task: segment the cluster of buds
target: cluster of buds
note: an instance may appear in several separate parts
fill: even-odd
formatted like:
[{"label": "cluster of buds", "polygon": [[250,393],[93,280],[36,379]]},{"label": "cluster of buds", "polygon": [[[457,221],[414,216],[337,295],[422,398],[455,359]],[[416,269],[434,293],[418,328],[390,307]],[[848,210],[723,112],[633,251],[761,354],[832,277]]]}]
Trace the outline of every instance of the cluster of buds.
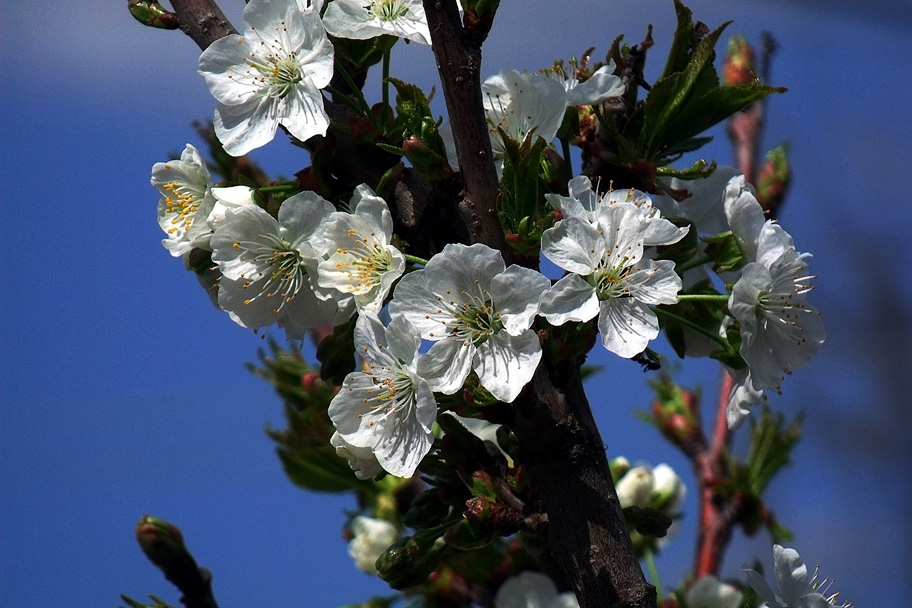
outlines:
[{"label": "cluster of buds", "polygon": [[682,480],[670,466],[664,463],[653,467],[644,464],[632,467],[624,457],[617,457],[610,463],[612,476],[616,478],[615,483],[619,502],[624,511],[635,549],[640,556],[648,550],[655,551],[658,547],[655,539],[667,537],[686,495],[686,488]]}]

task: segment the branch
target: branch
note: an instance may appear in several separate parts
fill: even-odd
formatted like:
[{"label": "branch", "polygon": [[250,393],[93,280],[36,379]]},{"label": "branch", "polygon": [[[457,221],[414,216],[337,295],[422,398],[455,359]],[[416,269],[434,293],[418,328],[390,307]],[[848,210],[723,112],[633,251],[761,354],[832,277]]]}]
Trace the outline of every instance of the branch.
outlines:
[{"label": "branch", "polygon": [[137,525],[135,531],[137,540],[146,556],[182,594],[180,601],[188,608],[219,608],[212,593],[211,582],[212,576],[209,570],[198,566],[184,544],[182,533],[177,527],[163,520],[149,516],[143,516]]},{"label": "branch", "polygon": [[726,414],[728,396],[731,391],[733,382],[729,374],[723,369],[719,400],[716,410],[715,426],[711,443],[698,453],[692,455],[694,469],[699,488],[699,522],[694,580],[708,574],[718,574],[725,548],[731,537],[732,526],[740,519],[742,510],[735,498],[723,499],[717,496],[715,488],[718,483],[725,478],[725,454],[731,440],[731,433],[727,427]]},{"label": "branch", "polygon": [[205,50],[212,42],[228,35],[238,33],[225,16],[217,4],[212,0],[172,0],[171,4],[180,22],[180,29],[198,44],[201,50]]},{"label": "branch", "polygon": [[581,608],[655,608],[657,592],[646,581],[634,551],[609,470],[604,444],[592,422],[591,413],[577,365],[548,370],[544,362],[538,369],[528,389],[515,402],[515,415],[512,427],[519,440],[523,464],[529,473],[536,491],[544,503],[548,519],[548,542],[552,555],[561,566],[575,590]]},{"label": "branch", "polygon": [[423,0],[431,35],[435,57],[452,129],[464,187],[463,199],[459,205],[459,212],[470,233],[473,242],[479,242],[501,251],[506,259],[512,256],[504,238],[496,207],[499,184],[494,164],[489,132],[485,119],[479,73],[481,62],[481,45],[466,33],[461,24],[456,2],[452,0]]}]

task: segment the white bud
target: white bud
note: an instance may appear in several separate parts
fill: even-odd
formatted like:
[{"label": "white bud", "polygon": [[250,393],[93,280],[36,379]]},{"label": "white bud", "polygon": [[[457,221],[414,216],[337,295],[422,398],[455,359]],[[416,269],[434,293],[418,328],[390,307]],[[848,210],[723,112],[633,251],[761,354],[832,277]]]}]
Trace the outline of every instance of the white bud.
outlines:
[{"label": "white bud", "polygon": [[385,520],[358,516],[352,520],[351,527],[354,538],[349,542],[348,549],[349,554],[354,560],[358,568],[370,574],[376,574],[376,561],[399,537],[398,529],[391,523]]},{"label": "white bud", "polygon": [[631,506],[644,507],[648,506],[653,492],[654,482],[653,474],[648,466],[638,466],[631,469],[617,482],[616,487],[619,500],[622,507],[627,507]]},{"label": "white bud", "polygon": [[688,608],[739,608],[742,604],[742,593],[735,587],[721,581],[713,575],[706,575],[697,580],[686,592],[685,597]]}]

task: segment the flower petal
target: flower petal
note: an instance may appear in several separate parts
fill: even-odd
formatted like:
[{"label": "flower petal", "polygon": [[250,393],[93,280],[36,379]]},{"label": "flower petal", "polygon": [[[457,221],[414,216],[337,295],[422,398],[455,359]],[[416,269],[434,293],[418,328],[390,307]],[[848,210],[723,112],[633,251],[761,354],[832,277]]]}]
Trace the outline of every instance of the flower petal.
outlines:
[{"label": "flower petal", "polygon": [[540,314],[546,318],[552,325],[561,325],[569,321],[588,321],[598,315],[600,310],[599,302],[593,287],[578,275],[574,274],[568,274],[551,287],[543,296],[540,308]]},{"label": "flower petal", "polygon": [[504,332],[499,332],[493,335],[485,342],[478,346],[474,361],[474,367],[481,383],[495,398],[507,403],[512,402],[530,380],[534,374],[542,355],[541,345],[537,333],[529,329],[516,337]]},{"label": "flower petal", "polygon": [[651,340],[658,336],[659,330],[657,317],[647,305],[632,298],[622,297],[601,301],[598,325],[603,346],[608,350],[624,358],[629,358],[643,351]]}]

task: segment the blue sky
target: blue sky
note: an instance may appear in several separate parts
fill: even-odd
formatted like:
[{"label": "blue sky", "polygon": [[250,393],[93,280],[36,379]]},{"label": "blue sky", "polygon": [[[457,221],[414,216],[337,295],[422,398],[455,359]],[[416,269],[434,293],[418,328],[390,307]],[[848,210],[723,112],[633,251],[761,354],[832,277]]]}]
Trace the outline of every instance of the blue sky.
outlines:
[{"label": "blue sky", "polygon": [[[306,493],[287,483],[263,427],[283,425],[278,397],[242,368],[264,342],[214,309],[189,273],[161,247],[155,212],[158,196],[148,183],[151,166],[197,140],[189,122],[210,117],[214,105],[195,69],[199,49],[180,33],[146,29],[133,22],[122,1],[39,2],[0,4],[0,125],[2,241],[8,254],[0,305],[0,602],[8,606],[115,606],[122,591],[139,598],[154,592],[176,604],[178,594],[141,556],[131,530],[143,512],[180,524],[199,562],[214,571],[216,593],[223,606],[332,606],[365,599],[386,586],[354,569],[339,534],[347,499]],[[767,147],[790,140],[796,177],[781,220],[820,277],[812,301],[823,311],[829,338],[810,368],[795,373],[772,403],[787,414],[806,409],[805,439],[795,453],[795,464],[774,483],[768,498],[773,510],[798,534],[793,545],[860,606],[902,605],[912,593],[905,566],[910,562],[911,416],[906,405],[912,325],[909,232],[912,220],[905,184],[912,143],[912,11],[900,2],[841,4],[691,0],[695,17],[713,26],[734,18],[731,29],[756,42],[762,30],[772,30],[781,47],[773,68],[773,83],[790,88],[768,104]],[[596,45],[602,53],[618,32],[638,43],[650,21],[657,28],[646,77],[659,72],[674,24],[671,1],[577,1],[557,11],[551,1],[505,1],[485,52],[484,75],[506,67],[536,69]],[[687,464],[630,413],[650,403],[644,377],[632,365],[595,352],[606,373],[590,384],[594,408],[611,455],[671,465],[686,475]],[[691,495],[681,532],[662,555],[659,564],[665,583],[673,583],[691,567],[695,510]],[[399,45],[392,71],[429,89],[436,77],[428,48]],[[763,534],[747,541],[738,532],[724,564],[724,574],[741,578],[737,566],[758,557],[769,564],[770,542]],[[307,161],[279,140],[255,155],[275,174],[291,174]],[[710,365],[685,361],[679,378],[713,394],[717,371]],[[732,158],[722,132],[702,154],[726,163]],[[237,25],[243,4],[238,0],[224,7]]]}]

